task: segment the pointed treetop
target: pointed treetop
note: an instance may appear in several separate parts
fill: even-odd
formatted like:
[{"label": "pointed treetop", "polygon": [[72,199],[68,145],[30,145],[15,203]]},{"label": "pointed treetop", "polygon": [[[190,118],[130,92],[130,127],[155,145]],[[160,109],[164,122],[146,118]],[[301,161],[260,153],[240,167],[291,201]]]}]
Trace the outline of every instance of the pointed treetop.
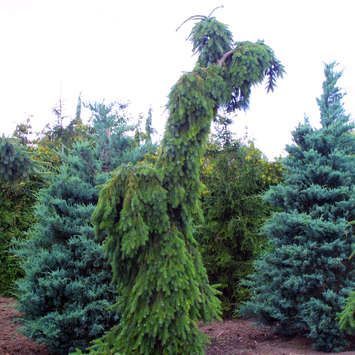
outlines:
[{"label": "pointed treetop", "polygon": [[323,92],[321,96],[317,101],[321,114],[321,122],[323,126],[328,126],[335,122],[335,120],[343,119],[347,120],[348,118],[345,113],[342,100],[345,95],[345,93],[339,88],[337,84],[342,75],[342,72],[336,70],[337,62],[332,62],[325,65],[324,71],[325,77],[323,84]]},{"label": "pointed treetop", "polygon": [[81,120],[81,115],[82,103],[81,94],[80,92],[77,100],[76,112],[75,119],[77,121]]}]

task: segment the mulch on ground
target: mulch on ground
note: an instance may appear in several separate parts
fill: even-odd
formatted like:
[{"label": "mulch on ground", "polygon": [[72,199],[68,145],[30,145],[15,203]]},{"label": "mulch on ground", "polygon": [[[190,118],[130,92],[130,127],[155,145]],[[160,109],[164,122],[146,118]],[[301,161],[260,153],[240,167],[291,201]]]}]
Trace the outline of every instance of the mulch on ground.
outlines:
[{"label": "mulch on ground", "polygon": [[[202,331],[208,335],[211,339],[211,343],[205,355],[284,355],[300,355],[335,354],[335,353],[325,353],[312,350],[311,342],[307,339],[302,337],[287,338],[275,335],[270,327],[260,325],[248,320],[229,320],[231,321],[215,322],[202,327]],[[336,353],[337,354],[349,355],[351,354],[355,355],[355,351]]]},{"label": "mulch on ground", "polygon": [[[253,322],[245,320],[231,320],[222,322],[215,322],[201,327],[202,331],[211,338],[211,342],[205,355],[303,355],[326,354],[320,352],[312,351],[310,342],[303,338],[287,339],[273,335],[271,328],[254,324]],[[15,299],[0,297],[0,355],[49,355],[44,346],[35,343],[27,338],[19,332],[20,325],[18,321],[19,313],[15,308]],[[349,351],[337,354],[355,355],[355,351]]]},{"label": "mulch on ground", "polygon": [[10,298],[6,298],[0,297],[0,355],[45,355],[49,355],[44,346],[37,344],[30,340],[19,332],[18,329],[20,325],[16,320],[19,316],[19,312],[15,308],[15,300]]}]

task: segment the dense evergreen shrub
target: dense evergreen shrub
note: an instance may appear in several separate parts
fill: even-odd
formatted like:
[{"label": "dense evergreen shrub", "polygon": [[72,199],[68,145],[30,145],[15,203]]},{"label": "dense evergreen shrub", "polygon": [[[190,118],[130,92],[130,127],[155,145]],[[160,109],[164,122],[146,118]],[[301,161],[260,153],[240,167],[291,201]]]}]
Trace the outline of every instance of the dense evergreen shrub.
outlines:
[{"label": "dense evergreen shrub", "polygon": [[104,172],[110,172],[122,164],[133,163],[143,159],[146,153],[154,153],[157,147],[151,141],[151,134],[153,130],[151,126],[151,111],[146,120],[146,129],[150,132],[143,137],[136,139],[132,135],[138,132],[140,127],[130,122],[129,116],[126,110],[128,105],[115,102],[110,103],[100,102],[95,102],[88,104],[91,112],[92,120],[91,138],[93,138],[96,151]]},{"label": "dense evergreen shrub", "polygon": [[[205,189],[202,194],[202,207],[204,214],[204,221],[197,226],[198,238],[201,248],[204,264],[207,270],[210,282],[218,285],[221,292],[222,305],[225,316],[231,316],[248,297],[248,289],[240,285],[240,281],[253,271],[253,260],[267,247],[265,239],[260,232],[260,228],[271,212],[271,208],[262,198],[262,194],[270,185],[279,183],[281,178],[281,165],[277,162],[269,162],[252,143],[242,143],[228,138],[224,145],[214,143],[209,145],[203,162],[201,180],[205,185]],[[225,138],[227,132],[223,132]]]},{"label": "dense evergreen shrub", "polygon": [[36,208],[36,223],[30,232],[29,239],[18,249],[17,254],[23,258],[23,268],[26,274],[24,278],[18,282],[19,290],[19,309],[23,313],[24,333],[38,342],[45,343],[52,353],[65,354],[77,347],[82,348],[91,340],[100,336],[114,324],[115,316],[108,308],[115,299],[115,293],[111,284],[111,273],[100,244],[95,241],[93,228],[89,222],[98,198],[98,190],[96,186],[96,175],[100,169],[92,148],[86,142],[75,145],[72,153],[66,156],[58,174],[54,175],[49,186],[41,191]]},{"label": "dense evergreen shrub", "polygon": [[341,330],[351,335],[355,335],[355,291],[352,291],[346,301],[345,307],[342,311],[339,316],[339,325]]},{"label": "dense evergreen shrub", "polygon": [[0,295],[10,296],[14,294],[15,290],[15,280],[22,275],[18,258],[11,251],[15,239],[21,238],[23,234],[34,222],[34,217],[32,207],[35,202],[35,193],[41,184],[38,177],[34,172],[34,165],[30,158],[28,150],[15,139],[0,138]]},{"label": "dense evergreen shrub", "polygon": [[255,315],[264,321],[277,324],[279,331],[288,335],[299,334],[308,336],[313,341],[315,348],[326,351],[337,351],[343,348],[346,343],[345,334],[339,329],[337,315],[343,308],[346,297],[355,286],[354,260],[349,260],[354,240],[350,221],[354,220],[355,140],[349,118],[345,113],[342,103],[343,94],[336,84],[342,74],[335,71],[334,64],[325,65],[325,80],[323,84],[323,93],[318,102],[321,114],[321,129],[312,128],[307,120],[293,132],[294,144],[286,148],[289,154],[285,161],[285,182],[270,189],[265,199],[281,210],[270,219],[265,226],[264,231],[273,244],[275,250],[258,262],[257,271],[252,280],[253,292],[252,300],[245,305],[244,313]]},{"label": "dense evergreen shrub", "polygon": [[32,166],[30,157],[26,150],[19,144],[12,140],[0,137],[0,181],[14,183],[14,182],[28,178]]}]

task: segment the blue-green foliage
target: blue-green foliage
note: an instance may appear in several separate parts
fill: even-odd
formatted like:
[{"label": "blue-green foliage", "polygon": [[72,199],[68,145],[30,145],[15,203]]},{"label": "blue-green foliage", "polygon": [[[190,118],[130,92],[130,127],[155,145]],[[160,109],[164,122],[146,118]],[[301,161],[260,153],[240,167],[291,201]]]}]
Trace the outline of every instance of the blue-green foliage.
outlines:
[{"label": "blue-green foliage", "polygon": [[13,140],[7,139],[0,136],[0,181],[12,183],[19,180],[27,178],[29,176],[32,165],[29,155],[24,148]]},{"label": "blue-green foliage", "polygon": [[115,317],[108,309],[115,299],[115,293],[110,285],[111,274],[101,246],[95,241],[93,229],[90,223],[90,218],[97,202],[98,190],[95,186],[99,165],[92,148],[85,142],[75,145],[72,153],[65,157],[59,173],[53,177],[50,186],[40,192],[36,210],[37,222],[30,232],[30,238],[19,247],[17,254],[23,258],[23,268],[26,274],[24,278],[18,282],[19,292],[19,308],[23,315],[24,333],[39,342],[44,342],[52,353],[65,354],[77,347],[82,348],[91,340],[100,336],[113,324]]},{"label": "blue-green foliage", "polygon": [[355,335],[355,291],[352,291],[348,298],[347,298],[345,306],[339,316],[339,323],[340,329],[346,332],[351,335]]},{"label": "blue-green foliage", "polygon": [[133,133],[136,128],[134,124],[129,124],[129,118],[126,110],[127,104],[113,103],[95,102],[88,105],[92,114],[92,134],[95,141],[96,151],[101,162],[103,171],[108,172],[116,168],[123,163],[136,162],[142,159],[146,153],[154,152],[156,148],[148,138],[143,142],[136,143],[133,137]]},{"label": "blue-green foliage", "polygon": [[264,232],[273,243],[274,251],[260,260],[257,265],[257,271],[250,283],[253,288],[253,299],[245,305],[243,313],[257,315],[261,320],[278,324],[279,331],[288,334],[304,334],[311,338],[316,348],[326,351],[339,351],[346,343],[345,335],[339,328],[336,315],[343,308],[345,299],[354,285],[355,279],[353,263],[349,258],[354,240],[350,223],[354,218],[355,140],[349,118],[345,113],[342,103],[343,94],[336,84],[341,74],[335,71],[334,63],[325,66],[325,81],[323,85],[323,93],[318,102],[321,114],[321,129],[315,129],[306,121],[298,126],[293,133],[294,144],[287,147],[288,155],[284,162],[285,168],[285,182],[270,189],[266,195],[266,200],[279,209],[267,223],[264,228]]}]

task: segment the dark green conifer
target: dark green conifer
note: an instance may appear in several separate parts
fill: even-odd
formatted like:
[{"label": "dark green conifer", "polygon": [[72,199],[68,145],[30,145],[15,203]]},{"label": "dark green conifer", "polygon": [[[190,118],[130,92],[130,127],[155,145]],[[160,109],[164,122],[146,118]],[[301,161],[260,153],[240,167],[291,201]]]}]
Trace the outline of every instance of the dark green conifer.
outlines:
[{"label": "dark green conifer", "polygon": [[150,143],[148,144],[141,144],[140,138],[136,141],[132,135],[135,131],[136,126],[129,123],[129,117],[126,111],[128,105],[116,102],[109,103],[101,102],[95,102],[88,105],[92,114],[92,129],[97,153],[102,164],[102,170],[105,172],[110,172],[122,164],[136,162],[142,159],[146,153],[155,151],[156,147]]},{"label": "dark green conifer", "polygon": [[325,80],[323,84],[323,93],[318,102],[321,115],[321,129],[311,128],[308,120],[298,126],[293,133],[294,144],[286,148],[289,154],[285,161],[285,182],[273,188],[267,193],[266,198],[271,204],[280,209],[266,224],[264,230],[274,246],[274,251],[259,261],[256,273],[251,283],[253,287],[253,299],[244,307],[244,313],[256,315],[264,321],[277,324],[279,331],[289,335],[299,334],[308,336],[313,342],[316,348],[325,351],[339,351],[346,343],[344,334],[339,328],[337,315],[344,306],[345,298],[354,287],[355,280],[353,260],[349,260],[354,242],[350,221],[354,220],[355,140],[349,120],[349,116],[345,114],[342,102],[343,94],[336,84],[342,73],[335,72],[334,63],[325,66]]},{"label": "dark green conifer", "polygon": [[206,339],[198,329],[198,320],[208,321],[219,316],[220,308],[215,289],[209,285],[207,276],[196,241],[193,235],[192,218],[199,214],[198,200],[201,187],[199,176],[201,163],[212,122],[219,108],[226,107],[231,111],[247,107],[252,86],[262,81],[265,77],[269,77],[269,90],[274,86],[273,77],[282,75],[282,67],[269,47],[262,43],[241,42],[234,46],[229,29],[213,17],[204,17],[194,26],[191,37],[196,51],[199,55],[198,64],[192,72],[184,74],[171,90],[168,104],[169,116],[160,153],[154,166],[143,164],[122,166],[101,191],[99,202],[94,214],[94,220],[98,234],[108,234],[106,245],[119,295],[116,307],[121,317],[118,326],[91,349],[101,355],[103,341],[112,342],[104,350],[125,354],[204,354]]},{"label": "dark green conifer", "polygon": [[16,139],[0,137],[0,295],[13,295],[15,287],[15,280],[21,275],[21,271],[18,260],[11,251],[15,239],[21,237],[23,233],[33,222],[33,215],[31,208],[35,200],[35,193],[38,189],[39,182],[34,169],[35,164],[31,159],[28,149]]},{"label": "dark green conifer", "polygon": [[271,213],[271,208],[262,198],[262,194],[271,186],[281,182],[281,164],[277,162],[269,162],[257,148],[251,142],[243,143],[233,139],[230,131],[223,122],[223,129],[219,131],[215,142],[211,142],[208,147],[204,158],[201,179],[205,186],[202,196],[202,205],[204,216],[202,223],[197,224],[198,240],[200,244],[204,263],[211,283],[219,285],[219,289],[222,293],[221,298],[224,316],[230,316],[240,308],[241,303],[247,300],[249,295],[248,289],[240,285],[241,280],[253,271],[253,262],[267,246],[265,238],[260,232],[260,228]]},{"label": "dark green conifer", "polygon": [[7,183],[14,183],[21,180],[28,178],[31,169],[33,164],[28,153],[22,145],[17,144],[15,140],[7,139],[3,137],[0,137],[0,181]]},{"label": "dark green conifer", "polygon": [[115,292],[110,283],[111,273],[101,246],[94,239],[94,231],[89,221],[97,201],[96,175],[100,169],[92,148],[86,143],[81,143],[74,146],[72,154],[64,157],[64,162],[58,175],[53,176],[50,186],[40,192],[36,210],[37,223],[30,232],[30,238],[18,249],[17,254],[23,258],[23,265],[26,275],[19,283],[19,309],[23,313],[24,333],[36,341],[45,343],[53,354],[66,354],[77,347],[84,348],[90,340],[97,338],[113,325],[114,316],[108,309],[115,299]]}]

